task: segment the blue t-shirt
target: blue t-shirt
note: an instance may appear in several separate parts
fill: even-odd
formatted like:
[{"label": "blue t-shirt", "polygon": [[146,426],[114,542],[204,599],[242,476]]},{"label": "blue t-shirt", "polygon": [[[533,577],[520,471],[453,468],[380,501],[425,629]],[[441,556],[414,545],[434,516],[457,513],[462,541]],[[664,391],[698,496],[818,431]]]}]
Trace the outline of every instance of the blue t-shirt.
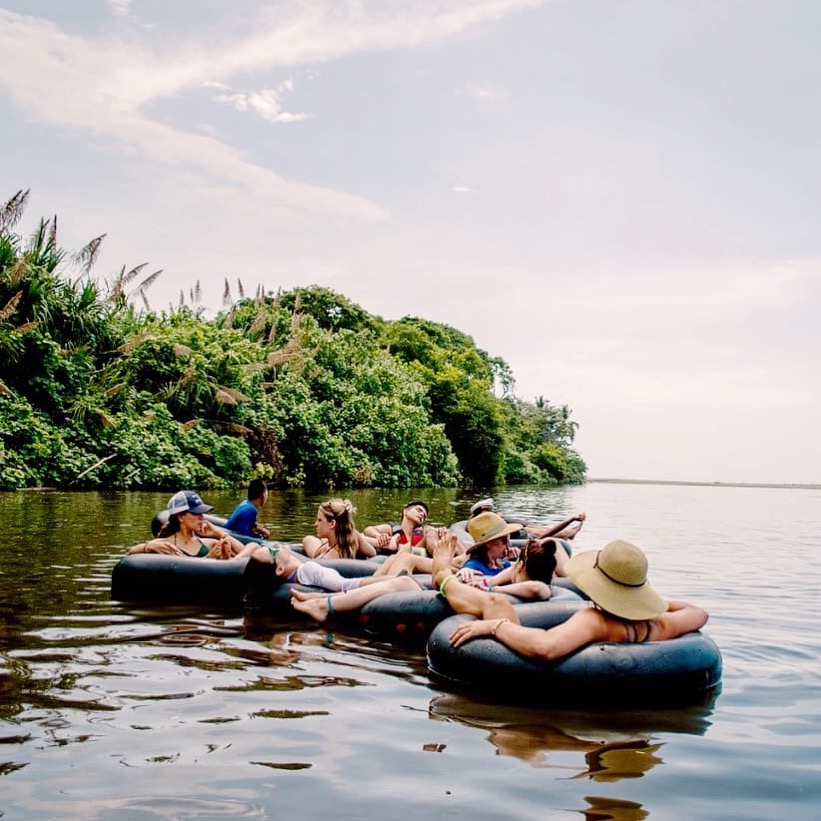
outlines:
[{"label": "blue t-shirt", "polygon": [[465,562],[464,567],[474,570],[484,575],[491,576],[495,576],[503,570],[510,566],[510,562],[505,559],[504,567],[490,567],[475,557],[474,557]]},{"label": "blue t-shirt", "polygon": [[225,524],[225,528],[240,534],[248,536],[253,536],[257,535],[253,529],[257,519],[257,509],[250,500],[247,499],[238,504]]}]

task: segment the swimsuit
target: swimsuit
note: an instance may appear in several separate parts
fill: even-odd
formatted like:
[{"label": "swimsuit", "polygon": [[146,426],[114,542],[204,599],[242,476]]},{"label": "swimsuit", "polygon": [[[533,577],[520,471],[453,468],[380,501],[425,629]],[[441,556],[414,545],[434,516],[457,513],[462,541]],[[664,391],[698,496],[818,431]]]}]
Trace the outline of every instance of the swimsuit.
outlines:
[{"label": "swimsuit", "polygon": [[[652,626],[651,621],[634,621],[622,620],[626,631],[627,639],[627,643],[646,643],[649,639]],[[639,625],[644,625],[645,632],[643,637],[639,639]]]}]

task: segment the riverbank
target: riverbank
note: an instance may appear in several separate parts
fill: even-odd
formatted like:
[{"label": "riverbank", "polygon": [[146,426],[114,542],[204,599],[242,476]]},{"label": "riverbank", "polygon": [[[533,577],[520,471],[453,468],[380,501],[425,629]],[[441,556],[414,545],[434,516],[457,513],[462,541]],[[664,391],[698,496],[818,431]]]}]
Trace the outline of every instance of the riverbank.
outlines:
[{"label": "riverbank", "polygon": [[604,478],[589,478],[585,481],[589,484],[598,483],[623,484],[652,485],[687,486],[720,487],[726,487],[782,489],[805,489],[816,490],[821,489],[821,484],[791,483],[758,483],[736,482],[723,482],[715,481],[711,482],[697,481],[669,480],[639,479]]}]

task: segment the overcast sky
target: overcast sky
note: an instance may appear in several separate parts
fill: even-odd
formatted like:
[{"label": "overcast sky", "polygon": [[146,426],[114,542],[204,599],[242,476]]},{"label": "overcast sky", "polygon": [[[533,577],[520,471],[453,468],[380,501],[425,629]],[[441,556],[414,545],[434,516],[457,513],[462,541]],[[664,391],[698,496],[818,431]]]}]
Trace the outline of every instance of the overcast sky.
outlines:
[{"label": "overcast sky", "polygon": [[327,285],[385,319],[414,315],[452,324],[512,367],[518,396],[569,405],[580,427],[576,444],[594,478],[821,483],[821,105],[821,4],[815,0],[474,0],[0,0],[0,147],[4,201],[20,188],[33,191],[21,231],[29,233],[40,215],[58,214],[61,243],[71,251],[107,233],[96,273],[102,279],[141,262],[164,272],[148,293],[152,309],[166,309],[200,281],[205,305],[219,309],[227,278],[232,291]]}]

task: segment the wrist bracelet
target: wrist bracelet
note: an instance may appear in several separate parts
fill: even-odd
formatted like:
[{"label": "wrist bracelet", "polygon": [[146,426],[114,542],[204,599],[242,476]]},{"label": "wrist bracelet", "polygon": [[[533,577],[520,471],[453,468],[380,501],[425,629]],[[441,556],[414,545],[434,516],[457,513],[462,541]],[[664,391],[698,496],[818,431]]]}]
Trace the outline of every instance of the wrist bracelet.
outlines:
[{"label": "wrist bracelet", "polygon": [[509,622],[509,618],[500,618],[496,623],[493,628],[491,632],[491,636],[495,638],[497,631],[501,624],[505,622]]}]

